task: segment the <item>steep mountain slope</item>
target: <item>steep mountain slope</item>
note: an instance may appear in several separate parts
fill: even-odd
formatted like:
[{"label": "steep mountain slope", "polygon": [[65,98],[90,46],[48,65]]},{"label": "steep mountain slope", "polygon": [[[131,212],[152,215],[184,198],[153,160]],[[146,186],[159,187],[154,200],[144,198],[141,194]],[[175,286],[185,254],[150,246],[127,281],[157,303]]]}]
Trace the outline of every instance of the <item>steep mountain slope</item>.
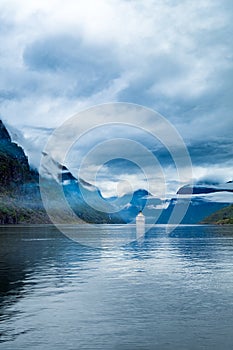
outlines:
[{"label": "steep mountain slope", "polygon": [[[130,196],[126,195],[123,199],[127,205],[122,211],[122,205],[118,206],[111,202],[103,198],[99,189],[83,180],[74,177],[65,166],[56,162],[49,155],[45,155],[47,162],[44,163],[44,180],[45,192],[51,195],[52,200],[49,205],[59,218],[59,222],[66,223],[70,222],[66,212],[62,208],[59,197],[57,197],[56,192],[62,190],[70,207],[77,216],[85,222],[94,223],[122,223],[130,221],[136,216],[140,208],[144,206],[146,202],[145,196],[149,193],[140,189]],[[21,147],[11,141],[11,138],[4,124],[0,120],[0,224],[35,223],[50,223],[50,220],[45,212],[40,193],[38,173],[30,169],[27,157]],[[122,203],[122,198],[117,200]]]},{"label": "steep mountain slope", "polygon": [[[51,222],[46,212],[41,198],[38,173],[30,168],[27,158],[22,148],[15,143],[12,142],[9,134],[1,120],[0,123],[0,224],[37,223],[51,223]],[[57,188],[62,189],[70,206],[76,215],[85,222],[94,223],[124,223],[124,220],[119,215],[114,213],[115,209],[108,202],[104,201],[99,189],[82,180],[77,180],[69,171],[66,167],[50,159],[50,163],[46,171],[48,176],[48,181],[46,181],[46,192],[54,194]],[[70,223],[60,205],[59,198],[53,200],[50,204],[58,214],[62,222],[66,223]],[[55,170],[56,176],[60,175],[60,178],[54,178],[54,174],[50,174]],[[84,199],[88,199],[88,204]],[[96,209],[96,203],[98,203],[98,207]]]},{"label": "steep mountain slope", "polygon": [[[116,212],[115,208],[111,204],[104,200],[98,188],[84,181],[84,180],[75,178],[66,167],[53,159],[52,159],[50,155],[43,153],[44,158],[42,163],[41,174],[43,177],[43,184],[46,188],[44,192],[45,201],[51,201],[51,198],[58,198],[55,200],[59,201],[59,193],[62,189],[66,200],[69,206],[78,217],[85,222],[92,223],[125,223],[121,216]],[[64,211],[64,205],[59,209],[59,204],[52,204],[53,208],[50,208],[53,216],[56,211],[56,217],[60,223],[64,220],[60,217],[59,210]]]},{"label": "steep mountain slope", "polygon": [[30,170],[27,157],[25,155],[23,149],[16,144],[12,142],[8,132],[5,127],[0,119],[0,192],[4,191],[7,189],[11,189],[17,187],[17,186],[33,179],[33,174]]},{"label": "steep mountain slope", "polygon": [[49,223],[50,221],[44,209],[43,208],[40,196],[38,181],[38,175],[35,171],[30,169],[28,160],[22,148],[12,142],[9,134],[1,120],[0,123],[0,224],[36,223]]}]

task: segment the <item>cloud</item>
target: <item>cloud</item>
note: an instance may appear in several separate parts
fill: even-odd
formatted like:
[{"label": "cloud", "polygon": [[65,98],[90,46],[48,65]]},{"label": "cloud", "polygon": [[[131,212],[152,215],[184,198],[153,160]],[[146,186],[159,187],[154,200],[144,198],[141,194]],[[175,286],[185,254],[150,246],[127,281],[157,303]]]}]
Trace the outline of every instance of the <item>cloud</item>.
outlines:
[{"label": "cloud", "polygon": [[[27,68],[33,71],[44,73],[50,73],[63,82],[59,89],[57,89],[56,94],[62,94],[72,99],[81,96],[88,96],[107,88],[111,81],[119,77],[120,71],[117,60],[109,48],[103,45],[89,45],[81,40],[80,38],[76,38],[71,35],[57,35],[50,37],[46,37],[38,40],[27,46],[24,51],[23,56],[24,62]],[[67,83],[67,85],[64,90],[64,83]]]},{"label": "cloud", "polygon": [[217,193],[213,193],[200,196],[200,198],[202,198],[207,201],[213,202],[224,203],[233,203],[233,194],[229,192],[219,192]]},{"label": "cloud", "polygon": [[[186,142],[191,155],[196,179],[216,172],[222,179],[231,178],[232,159],[232,88],[233,77],[232,62],[232,16],[233,4],[227,0],[184,1],[168,0],[149,0],[145,2],[118,0],[102,0],[70,1],[68,5],[61,0],[41,1],[30,1],[2,0],[0,6],[1,13],[0,24],[1,53],[0,58],[0,114],[4,121],[18,129],[21,136],[18,138],[29,154],[31,163],[38,165],[42,148],[51,131],[43,132],[36,127],[52,129],[58,127],[69,117],[82,110],[95,104],[118,101],[130,102],[145,105],[158,111],[174,124]],[[169,152],[162,146],[147,137],[143,141],[161,163],[173,189],[176,182],[175,172]],[[85,153],[98,139],[97,135],[92,141],[89,137],[81,146],[80,151]],[[133,135],[142,142],[143,137]],[[127,130],[124,133],[127,138]]]}]

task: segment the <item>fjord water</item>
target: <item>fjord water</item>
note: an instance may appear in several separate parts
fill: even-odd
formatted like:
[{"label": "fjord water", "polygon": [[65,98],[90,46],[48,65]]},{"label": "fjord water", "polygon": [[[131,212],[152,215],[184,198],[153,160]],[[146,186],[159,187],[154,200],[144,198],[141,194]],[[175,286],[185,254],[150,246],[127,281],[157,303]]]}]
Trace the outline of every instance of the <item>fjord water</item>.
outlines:
[{"label": "fjord water", "polygon": [[[9,350],[18,349],[68,350],[85,349],[145,350],[154,349],[162,350],[233,349],[233,226],[179,226],[169,235],[164,226],[154,226],[146,235],[144,239],[132,242],[120,247],[114,244],[115,234],[135,229],[131,226],[115,226],[106,225],[105,230],[113,244],[107,250],[83,246],[69,239],[52,226],[0,226],[0,349]],[[85,228],[76,226],[70,228],[74,233]]]}]

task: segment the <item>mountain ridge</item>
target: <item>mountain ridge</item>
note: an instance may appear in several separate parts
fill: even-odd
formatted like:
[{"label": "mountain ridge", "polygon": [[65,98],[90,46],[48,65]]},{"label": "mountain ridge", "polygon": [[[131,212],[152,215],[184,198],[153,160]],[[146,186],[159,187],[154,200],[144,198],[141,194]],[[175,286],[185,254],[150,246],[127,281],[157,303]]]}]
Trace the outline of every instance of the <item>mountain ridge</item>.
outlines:
[{"label": "mountain ridge", "polygon": [[[48,157],[48,163],[44,162],[44,176],[49,178],[44,189],[55,198],[51,203],[58,219],[63,223],[70,223],[66,212],[63,212],[58,197],[54,195],[57,189],[62,190],[69,205],[73,212],[73,216],[79,217],[81,222],[98,223],[127,223],[134,222],[136,215],[143,209],[149,223],[156,219],[157,224],[167,224],[175,206],[177,206],[182,210],[184,202],[191,198],[189,207],[180,223],[187,224],[194,224],[203,220],[209,215],[220,209],[228,206],[232,202],[233,182],[229,181],[225,184],[209,184],[200,183],[193,186],[187,185],[180,188],[174,198],[164,200],[153,196],[144,189],[139,189],[120,197],[104,198],[98,188],[80,178],[76,178],[65,165],[60,164],[49,155],[43,154],[44,157]],[[24,152],[23,148],[12,142],[10,135],[2,121],[0,121],[0,224],[37,223],[51,223],[43,204],[40,191],[38,172],[30,168],[28,159]]]},{"label": "mountain ridge", "polygon": [[[43,224],[52,223],[45,209],[41,196],[39,181],[39,175],[37,171],[30,168],[27,156],[25,154],[23,148],[13,142],[3,122],[0,120],[0,224]],[[72,217],[79,216],[82,221],[90,223],[126,223],[117,213],[108,214],[108,211],[114,211],[110,204],[106,202],[98,210],[87,204],[82,197],[82,191],[91,199],[93,203],[99,198],[103,198],[98,188],[95,187],[81,179],[79,180],[74,177],[64,165],[60,164],[55,161],[51,160],[48,168],[56,169],[55,177],[59,178],[51,178],[47,181],[46,190],[53,195],[57,185],[63,189],[70,206],[74,212],[71,218],[72,222],[66,216],[67,213],[63,212],[61,207],[60,213],[56,208],[60,208],[59,198],[51,203],[54,207],[53,209],[56,213],[59,220],[64,223],[71,223],[76,222]]]}]

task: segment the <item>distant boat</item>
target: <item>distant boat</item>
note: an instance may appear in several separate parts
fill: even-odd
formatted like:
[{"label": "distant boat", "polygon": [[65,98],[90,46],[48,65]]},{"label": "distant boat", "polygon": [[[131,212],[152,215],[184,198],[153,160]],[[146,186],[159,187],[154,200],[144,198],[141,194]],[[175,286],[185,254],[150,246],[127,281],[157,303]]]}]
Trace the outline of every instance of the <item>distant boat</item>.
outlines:
[{"label": "distant boat", "polygon": [[145,217],[141,211],[140,211],[137,216],[136,219],[136,230],[137,238],[141,237],[145,235]]}]

